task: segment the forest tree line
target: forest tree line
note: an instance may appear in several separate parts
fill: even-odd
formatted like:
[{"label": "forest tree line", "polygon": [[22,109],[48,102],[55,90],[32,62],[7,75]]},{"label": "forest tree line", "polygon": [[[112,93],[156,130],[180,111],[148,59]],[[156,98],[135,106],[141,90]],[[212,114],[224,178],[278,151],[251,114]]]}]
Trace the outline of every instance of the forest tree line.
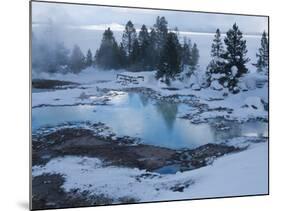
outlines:
[{"label": "forest tree line", "polygon": [[185,39],[182,46],[179,41],[179,33],[177,29],[172,30],[168,30],[168,23],[165,17],[157,17],[155,23],[152,28],[148,29],[146,25],[143,25],[138,33],[133,23],[129,20],[126,25],[123,33],[121,42],[117,44],[113,31],[109,28],[104,31],[100,46],[93,56],[90,48],[85,56],[78,45],[75,45],[71,51],[64,46],[63,43],[56,43],[53,45],[46,44],[42,42],[38,44],[35,35],[32,33],[32,53],[33,51],[32,65],[35,69],[40,67],[41,71],[52,73],[58,72],[67,73],[67,72],[78,73],[86,67],[94,65],[102,69],[126,69],[130,71],[141,71],[158,70],[157,77],[167,76],[167,80],[183,70],[184,65],[189,65],[191,70],[195,70],[199,59],[199,51],[195,42],[193,45],[190,40]]},{"label": "forest tree line", "polygon": [[191,70],[195,70],[198,63],[199,53],[196,43],[192,44],[190,40],[185,39],[183,45],[180,44],[179,39],[179,33],[177,29],[168,31],[168,23],[164,17],[157,16],[156,22],[150,30],[148,29],[146,25],[143,24],[138,34],[132,22],[128,21],[122,36],[122,41],[118,44],[111,29],[109,27],[103,34],[101,44],[95,55],[95,65],[104,69],[118,69],[123,68],[132,71],[137,71],[158,70],[156,77],[159,78],[165,76],[166,80],[174,78],[174,76],[182,71],[185,65],[189,65]]},{"label": "forest tree line", "polygon": [[[246,65],[250,60],[247,56],[247,52],[248,52],[245,39],[243,39],[243,33],[239,29],[236,23],[228,30],[224,39],[222,43],[221,33],[219,29],[216,30],[211,48],[211,60],[207,68],[206,72],[207,84],[210,85],[212,81],[217,80],[222,86],[227,88],[233,92],[238,92],[237,84],[242,76],[248,72]],[[253,64],[257,69],[258,72],[262,72],[268,75],[269,58],[268,39],[265,30],[262,35],[261,41],[261,45],[256,55],[257,59],[257,63]]]},{"label": "forest tree line", "polygon": [[[32,44],[32,50],[33,54],[32,65],[35,68],[39,68],[43,71],[51,73],[60,72],[65,73],[69,72],[78,73],[83,69],[94,65],[102,69],[126,69],[130,71],[149,71],[156,70],[156,78],[162,80],[168,84],[184,71],[188,78],[198,70],[199,51],[196,43],[192,43],[191,40],[184,37],[182,44],[179,40],[179,32],[177,28],[169,31],[167,19],[158,16],[155,23],[152,28],[148,29],[146,25],[142,25],[138,33],[132,21],[128,21],[125,27],[122,37],[122,41],[119,44],[115,39],[113,31],[109,28],[104,31],[100,45],[94,56],[89,48],[85,56],[79,46],[75,45],[71,51],[65,47],[62,43],[57,43],[51,47],[42,43],[39,45]],[[212,81],[216,80],[223,86],[234,92],[240,77],[248,72],[246,65],[250,60],[247,56],[247,50],[246,41],[243,37],[243,35],[236,23],[226,32],[226,36],[222,39],[220,30],[217,28],[211,48],[211,60],[206,71],[206,87],[210,86]],[[258,72],[268,72],[268,38],[266,32],[262,32],[261,45],[257,54],[257,63],[253,64],[257,69]],[[32,41],[36,44],[36,38],[32,33]]]}]

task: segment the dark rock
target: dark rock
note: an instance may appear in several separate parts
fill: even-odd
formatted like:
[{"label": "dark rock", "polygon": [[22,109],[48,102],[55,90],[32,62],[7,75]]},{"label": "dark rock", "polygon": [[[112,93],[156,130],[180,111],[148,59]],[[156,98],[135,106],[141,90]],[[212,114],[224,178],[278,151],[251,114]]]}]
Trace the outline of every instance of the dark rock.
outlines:
[{"label": "dark rock", "polygon": [[[32,178],[32,210],[39,209],[50,209],[61,208],[80,207],[84,207],[89,206],[110,204],[114,203],[114,200],[105,196],[101,194],[100,195],[92,194],[86,191],[81,191],[78,189],[74,189],[69,192],[65,192],[62,187],[65,180],[62,175],[56,174],[42,174],[44,175],[37,176]],[[130,200],[132,201],[135,199],[131,198]]]},{"label": "dark rock", "polygon": [[33,79],[32,82],[32,88],[43,89],[59,89],[74,88],[78,86],[80,84],[68,81],[53,80],[45,79]]}]

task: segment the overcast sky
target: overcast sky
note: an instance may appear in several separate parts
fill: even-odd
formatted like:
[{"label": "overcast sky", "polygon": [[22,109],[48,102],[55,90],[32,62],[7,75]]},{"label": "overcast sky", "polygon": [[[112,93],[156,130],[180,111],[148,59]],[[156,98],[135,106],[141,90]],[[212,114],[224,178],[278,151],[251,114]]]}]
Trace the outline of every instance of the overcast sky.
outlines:
[{"label": "overcast sky", "polygon": [[214,32],[216,28],[220,28],[222,32],[226,31],[236,22],[242,31],[247,34],[260,34],[262,31],[267,30],[267,18],[265,17],[217,14],[188,12],[166,11],[144,9],[121,8],[98,6],[78,5],[52,3],[32,2],[32,17],[33,27],[45,25],[50,19],[54,23],[61,26],[79,28],[89,30],[93,29],[98,30],[104,30],[105,27],[109,26],[116,30],[123,30],[122,27],[130,19],[138,29],[143,23],[150,27],[155,23],[156,16],[165,16],[170,29],[172,29],[177,26],[180,31],[207,32]]}]

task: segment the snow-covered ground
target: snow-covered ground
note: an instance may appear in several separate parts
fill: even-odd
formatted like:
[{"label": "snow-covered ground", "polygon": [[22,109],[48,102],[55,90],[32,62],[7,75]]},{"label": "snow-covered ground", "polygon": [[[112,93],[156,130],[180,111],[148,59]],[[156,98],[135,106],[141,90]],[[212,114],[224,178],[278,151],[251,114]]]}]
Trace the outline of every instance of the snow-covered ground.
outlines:
[{"label": "snow-covered ground", "polygon": [[[57,206],[52,197],[48,200],[46,196],[58,191],[59,195],[64,195],[56,185],[61,183],[51,178],[55,173],[63,182],[61,187],[70,197],[93,195],[113,199],[114,203],[123,203],[122,198],[143,202],[148,201],[155,201],[265,194],[268,192],[268,76],[257,73],[253,64],[257,63],[257,54],[261,37],[258,32],[251,33],[251,29],[242,23],[243,38],[246,42],[248,52],[246,56],[251,60],[245,65],[250,71],[239,80],[239,93],[233,94],[219,84],[216,80],[212,81],[210,87],[206,88],[205,72],[211,59],[211,47],[214,37],[214,27],[218,17],[205,22],[213,26],[203,27],[199,26],[204,18],[181,27],[177,31],[181,45],[186,38],[197,45],[200,57],[194,74],[187,78],[188,66],[169,86],[155,78],[156,71],[131,72],[127,70],[101,70],[95,67],[86,68],[78,74],[48,74],[39,69],[32,69],[32,79],[47,79],[46,81],[36,80],[41,88],[43,83],[49,87],[53,87],[49,80],[72,82],[69,86],[58,86],[53,89],[33,89],[32,98],[32,131],[33,135],[32,200],[43,205],[39,208]],[[35,21],[32,28],[34,44],[42,39],[46,43],[63,41],[67,49],[72,49],[74,44],[78,44],[85,56],[89,48],[94,54],[100,46],[104,30],[110,27],[117,42],[121,42],[124,29],[128,14],[124,15],[110,11],[118,18],[96,25],[85,25],[80,17],[76,25],[68,25],[52,23],[51,19],[45,24],[41,21]],[[112,154],[115,144],[124,149],[129,146],[133,146],[136,154],[141,150],[147,155],[136,159],[148,159],[149,164],[157,161],[155,154],[163,156],[158,148],[175,152],[162,164],[154,168],[144,165],[128,165],[131,160],[127,161],[113,155],[111,159],[101,155]],[[148,171],[148,169],[163,168],[179,164],[174,156],[179,156],[183,172],[167,174]],[[178,18],[172,16],[170,21],[170,12],[166,10],[165,15],[169,21],[169,30],[173,30]],[[141,26],[137,17],[144,21],[143,13],[137,13],[132,18],[138,33]],[[155,14],[146,13],[145,23],[149,29],[154,24],[147,19],[156,19]],[[219,147],[228,147],[233,149],[225,154],[220,151],[214,154]],[[223,41],[227,29],[219,24],[215,27],[221,27]],[[146,150],[142,146],[156,147],[157,152]],[[92,140],[91,151],[88,146],[89,140],[86,136],[91,136]],[[178,13],[183,20],[189,20],[188,16]],[[232,67],[232,75],[236,75],[237,68]],[[145,169],[130,168],[127,166],[140,166]],[[103,146],[100,154],[94,151]],[[78,206],[79,200],[74,199],[74,205]],[[92,198],[88,198],[96,204],[101,204]],[[230,26],[236,21],[226,21]],[[198,154],[192,154],[200,147]],[[108,142],[102,146],[101,140]],[[83,154],[83,150],[93,152]],[[75,145],[79,140],[81,145]],[[69,144],[71,149],[66,149]],[[135,99],[132,95],[138,95]],[[113,201],[108,200],[106,204]]]},{"label": "snow-covered ground", "polygon": [[268,192],[268,152],[267,143],[252,144],[248,150],[237,153],[223,156],[214,161],[212,165],[189,171],[172,174],[161,175],[157,173],[153,173],[142,170],[111,166],[96,158],[67,156],[56,158],[52,160],[44,166],[33,166],[31,175],[36,176],[46,173],[55,173],[63,175],[65,182],[62,187],[66,191],[70,191],[77,188],[81,192],[88,191],[92,194],[103,194],[113,199],[118,203],[118,198],[125,197],[133,198],[138,201],[153,201],[179,199],[234,196],[241,195],[264,194]]},{"label": "snow-covered ground", "polygon": [[[199,90],[188,87],[185,84],[194,84],[200,87],[200,80],[198,80],[194,77],[187,82],[185,81],[173,81],[170,87],[165,84],[155,79],[155,71],[139,72],[127,72],[124,70],[98,70],[94,68],[87,68],[77,75],[73,74],[68,74],[64,75],[60,74],[48,75],[44,74],[38,75],[34,78],[52,79],[76,82],[82,84],[76,88],[72,89],[49,91],[47,95],[45,92],[32,93],[32,106],[35,107],[41,105],[63,105],[86,104],[96,104],[107,99],[110,100],[110,96],[112,93],[107,96],[100,91],[103,89],[110,89],[121,90],[127,88],[148,88],[154,90],[160,96],[166,96],[181,95],[186,96],[190,95],[195,96],[200,103],[208,105],[209,110],[201,112],[196,115],[197,118],[206,118],[213,117],[214,115],[236,120],[245,121],[249,119],[254,119],[259,117],[263,119],[267,119],[268,112],[264,110],[264,103],[268,103],[268,87],[267,76],[256,73],[249,73],[244,76],[239,84],[242,89],[248,91],[241,91],[237,94],[230,94],[225,88],[218,91],[211,88],[202,88]],[[121,73],[130,76],[140,76],[144,77],[144,80],[140,79],[137,84],[131,83],[121,84],[123,83],[117,83],[117,74]],[[213,110],[219,107],[222,107],[234,110],[230,113],[223,111],[217,112]],[[262,87],[257,88],[256,85],[259,81],[263,81]],[[199,74],[197,78],[203,76]],[[172,90],[166,88],[172,88],[176,88]]]},{"label": "snow-covered ground", "polygon": [[70,81],[79,83],[88,84],[94,83],[105,80],[114,80],[116,77],[116,73],[119,72],[124,72],[122,70],[118,71],[114,70],[105,70],[107,71],[91,68],[92,67],[84,69],[84,70],[78,74],[69,73],[67,74],[59,74],[61,73],[54,74],[50,74],[43,72],[39,72],[33,71],[33,79],[39,78],[40,79],[52,79],[57,80]]},{"label": "snow-covered ground", "polygon": [[[138,201],[153,201],[179,199],[184,199],[261,194],[266,194],[268,190],[268,142],[255,144],[251,143],[248,149],[238,153],[229,154],[215,160],[212,165],[189,171],[172,174],[161,174],[149,172],[144,170],[113,166],[97,158],[91,157],[68,156],[54,158],[44,166],[33,166],[32,173],[33,177],[47,173],[58,173],[65,177],[63,187],[66,192],[76,189],[94,194],[101,194],[113,199],[117,204],[120,198],[125,197],[133,198]],[[169,87],[165,84],[155,79],[155,71],[139,72],[128,72],[124,70],[98,70],[94,68],[87,68],[77,75],[73,74],[61,75],[62,74],[48,75],[44,74],[38,75],[34,78],[62,80],[80,83],[76,88],[36,92],[32,93],[32,104],[33,108],[40,106],[52,106],[86,104],[98,104],[113,101],[115,96],[121,95],[129,89],[152,90],[153,96],[160,100],[169,96],[174,102],[183,103],[195,103],[194,109],[190,109],[186,112],[180,111],[180,115],[189,114],[193,115],[191,119],[200,121],[220,117],[230,120],[236,120],[240,122],[251,120],[268,120],[268,112],[265,108],[268,102],[268,83],[267,76],[252,72],[245,75],[240,82],[241,90],[238,94],[228,93],[226,89],[200,88],[200,75],[188,81],[173,81]],[[140,77],[136,83],[127,82],[123,83],[116,76],[121,73],[129,76]],[[243,138],[239,138],[231,144],[235,145],[243,143]],[[187,86],[187,84],[196,84],[196,86]]]}]

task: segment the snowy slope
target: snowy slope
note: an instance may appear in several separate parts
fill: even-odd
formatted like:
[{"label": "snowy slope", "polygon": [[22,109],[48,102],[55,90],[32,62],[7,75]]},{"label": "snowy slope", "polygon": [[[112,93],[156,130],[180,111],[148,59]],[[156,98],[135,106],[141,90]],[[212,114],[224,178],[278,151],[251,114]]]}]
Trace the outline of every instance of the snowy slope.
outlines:
[{"label": "snowy slope", "polygon": [[[34,166],[32,170],[33,177],[46,173],[58,173],[63,175],[66,180],[62,187],[67,191],[77,188],[81,191],[87,190],[94,194],[104,194],[112,198],[117,202],[119,197],[132,197],[140,201],[144,201],[199,198],[208,197],[212,197],[259,194],[266,194],[268,190],[268,182],[267,143],[262,143],[251,146],[251,148],[242,152],[224,156],[218,159],[211,165],[198,169],[181,173],[162,175],[147,172],[143,170],[111,166],[107,166],[100,160],[96,158],[70,156],[66,157],[56,158],[52,160],[44,166]],[[174,190],[182,186],[182,192]]]}]

